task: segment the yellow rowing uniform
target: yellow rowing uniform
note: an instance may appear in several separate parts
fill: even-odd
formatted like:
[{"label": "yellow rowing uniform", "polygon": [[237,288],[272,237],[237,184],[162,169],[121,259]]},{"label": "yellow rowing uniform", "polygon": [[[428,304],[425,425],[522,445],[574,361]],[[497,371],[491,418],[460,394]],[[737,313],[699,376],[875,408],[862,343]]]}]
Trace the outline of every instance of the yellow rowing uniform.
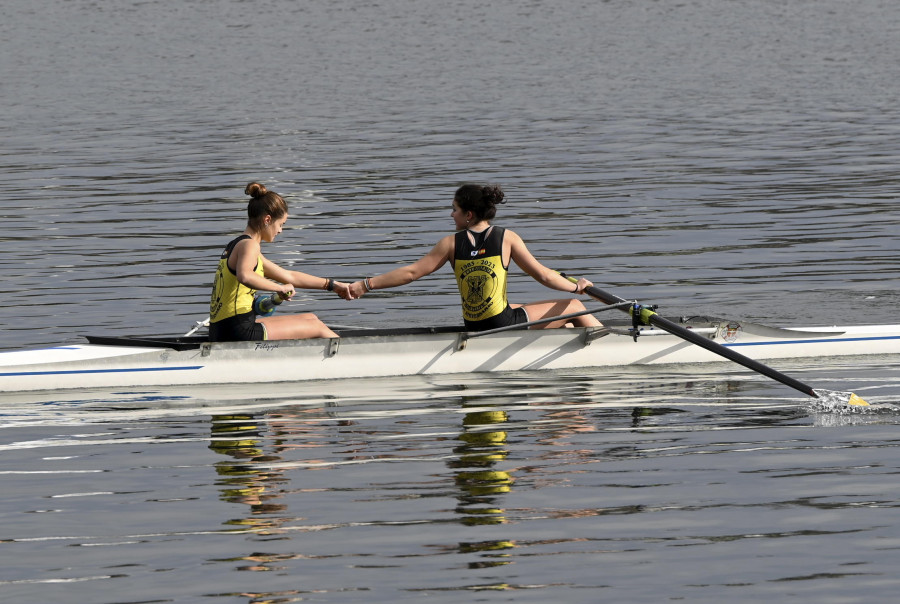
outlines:
[{"label": "yellow rowing uniform", "polygon": [[[237,279],[236,272],[228,266],[228,260],[235,246],[241,241],[250,237],[244,234],[229,243],[221,255],[216,273],[210,301],[210,323],[216,323],[225,319],[252,312],[253,301],[256,291],[240,283]],[[262,256],[257,258],[255,271],[259,276],[264,276]]]},{"label": "yellow rowing uniform", "polygon": [[504,265],[502,257],[503,243],[505,228],[492,226],[480,233],[471,232],[475,241],[474,246],[470,239],[468,230],[456,232],[453,267],[461,297],[463,317],[467,330],[479,331],[521,322],[528,319],[523,312],[517,312],[509,306],[507,295],[508,264]]}]

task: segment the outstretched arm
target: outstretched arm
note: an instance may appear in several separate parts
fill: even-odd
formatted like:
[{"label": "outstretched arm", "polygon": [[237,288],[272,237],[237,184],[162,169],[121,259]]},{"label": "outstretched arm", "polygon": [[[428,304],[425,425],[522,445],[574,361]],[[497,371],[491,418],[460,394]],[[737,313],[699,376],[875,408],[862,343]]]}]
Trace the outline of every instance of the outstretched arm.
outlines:
[{"label": "outstretched arm", "polygon": [[263,257],[264,269],[266,277],[283,283],[292,285],[296,288],[301,289],[325,289],[327,283],[327,279],[322,277],[317,277],[303,272],[284,269],[275,263]]},{"label": "outstretched arm", "polygon": [[531,254],[521,237],[512,231],[506,230],[505,243],[510,246],[510,258],[524,271],[541,284],[549,288],[574,294],[583,292],[585,288],[594,285],[588,280],[581,277],[575,285],[556,271],[544,266]]},{"label": "outstretched arm", "polygon": [[279,272],[271,267],[279,268],[263,257],[264,277],[255,272],[257,261],[261,256],[259,243],[248,238],[238,243],[232,252],[235,261],[235,276],[241,284],[253,289],[279,292],[285,294],[293,290],[293,286],[287,285],[287,281],[283,278],[286,271]]},{"label": "outstretched arm", "polygon": [[409,283],[434,272],[443,266],[452,256],[453,235],[442,238],[424,257],[413,263],[386,273],[358,281],[350,285],[350,294],[352,298],[357,298],[372,290],[395,287]]},{"label": "outstretched arm", "polygon": [[266,279],[271,281],[279,287],[264,287],[256,288],[280,292],[284,297],[289,299],[293,294],[295,288],[300,289],[315,289],[330,290],[345,299],[349,299],[349,285],[330,278],[314,276],[303,272],[284,269],[275,263],[263,257],[263,266]]},{"label": "outstretched arm", "polygon": [[[330,287],[336,294],[346,299],[350,299],[349,285],[335,280],[311,275],[302,272],[287,270],[264,257],[261,253],[259,243],[250,239],[242,241],[236,245],[232,253],[235,259],[235,272],[237,280],[248,287],[258,290],[278,292],[286,299],[290,299],[294,295],[295,288],[310,289],[326,289]],[[258,258],[262,258],[264,277],[255,272]]]}]

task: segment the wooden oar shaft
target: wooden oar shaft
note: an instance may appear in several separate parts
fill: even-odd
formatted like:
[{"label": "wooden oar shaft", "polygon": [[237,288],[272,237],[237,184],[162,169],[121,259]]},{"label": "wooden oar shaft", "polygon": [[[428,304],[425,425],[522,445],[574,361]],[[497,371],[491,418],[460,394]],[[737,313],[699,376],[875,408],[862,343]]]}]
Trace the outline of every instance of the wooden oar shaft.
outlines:
[{"label": "wooden oar shaft", "polygon": [[[745,356],[730,348],[720,345],[709,339],[661,316],[651,311],[642,313],[643,317],[651,324],[665,331],[768,377],[797,390],[809,396],[819,398],[812,387]],[[626,301],[616,296],[593,286],[586,288],[585,293],[598,300],[610,305],[615,305]],[[622,307],[625,312],[632,312],[630,308]]]}]

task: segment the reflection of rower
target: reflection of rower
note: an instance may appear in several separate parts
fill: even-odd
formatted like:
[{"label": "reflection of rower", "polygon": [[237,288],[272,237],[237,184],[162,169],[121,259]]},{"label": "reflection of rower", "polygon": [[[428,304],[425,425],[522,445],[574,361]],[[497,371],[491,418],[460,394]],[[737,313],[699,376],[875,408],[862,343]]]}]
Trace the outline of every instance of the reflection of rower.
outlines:
[{"label": "reflection of rower", "polygon": [[497,524],[505,522],[504,510],[496,507],[495,501],[497,496],[509,491],[514,480],[509,472],[494,469],[495,463],[506,458],[508,453],[505,449],[506,439],[506,432],[498,430],[482,430],[482,426],[490,426],[508,421],[508,415],[503,411],[480,411],[466,414],[463,423],[465,431],[457,438],[464,443],[453,450],[460,455],[457,459],[449,463],[449,467],[461,469],[456,475],[456,483],[463,491],[459,498],[461,503],[456,510],[464,516],[463,522],[467,524]]},{"label": "reflection of rower", "polygon": [[[507,565],[512,563],[511,554],[504,551],[517,547],[514,541],[506,540],[491,540],[478,542],[460,543],[459,548],[459,552],[464,554],[471,553],[478,553],[482,554],[482,558],[490,558],[469,563],[468,567],[472,569],[481,568],[486,568]],[[489,587],[503,590],[506,588],[506,584],[501,584]]]},{"label": "reflection of rower", "polygon": [[280,498],[280,494],[266,494],[267,487],[283,480],[280,472],[258,469],[255,464],[279,458],[264,455],[261,447],[262,431],[258,424],[258,418],[250,414],[212,416],[210,449],[234,459],[217,462],[215,466],[217,474],[222,477],[216,484],[221,487],[221,500],[235,503],[242,503],[251,506],[251,518],[228,520],[227,524],[245,525],[261,529],[277,527],[283,520],[279,518],[259,518],[255,516],[286,510],[286,505],[268,503],[269,500]]}]

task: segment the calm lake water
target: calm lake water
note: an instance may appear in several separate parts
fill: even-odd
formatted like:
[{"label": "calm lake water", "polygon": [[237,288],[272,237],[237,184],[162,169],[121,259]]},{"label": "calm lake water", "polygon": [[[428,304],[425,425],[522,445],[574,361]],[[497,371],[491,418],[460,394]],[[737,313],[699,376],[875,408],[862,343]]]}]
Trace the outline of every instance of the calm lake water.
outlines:
[{"label": "calm lake water", "polygon": [[[0,350],[81,341],[84,334],[182,334],[207,315],[212,272],[223,243],[245,226],[245,183],[258,179],[285,196],[292,210],[287,230],[265,253],[283,265],[319,275],[353,280],[416,260],[449,230],[452,193],[462,182],[497,182],[508,194],[496,223],[516,230],[542,262],[674,315],[714,314],[784,326],[892,322],[900,288],[897,197],[900,129],[900,6],[886,0],[513,2],[305,1],[7,1],[1,26],[0,271],[6,297],[0,308]],[[900,587],[893,561],[900,544],[897,415],[889,409],[847,414],[819,407],[781,385],[724,363],[720,366],[457,377],[169,391],[80,392],[42,397],[0,395],[0,554],[0,600],[11,602],[484,602],[756,602],[766,600],[829,603],[891,601]],[[338,325],[452,324],[460,321],[455,284],[447,271],[349,303],[319,292],[303,292],[284,311],[311,311]],[[779,363],[776,368],[823,389],[853,390],[873,402],[900,404],[900,362],[891,358]],[[514,269],[510,291],[513,302],[554,296]]]}]

